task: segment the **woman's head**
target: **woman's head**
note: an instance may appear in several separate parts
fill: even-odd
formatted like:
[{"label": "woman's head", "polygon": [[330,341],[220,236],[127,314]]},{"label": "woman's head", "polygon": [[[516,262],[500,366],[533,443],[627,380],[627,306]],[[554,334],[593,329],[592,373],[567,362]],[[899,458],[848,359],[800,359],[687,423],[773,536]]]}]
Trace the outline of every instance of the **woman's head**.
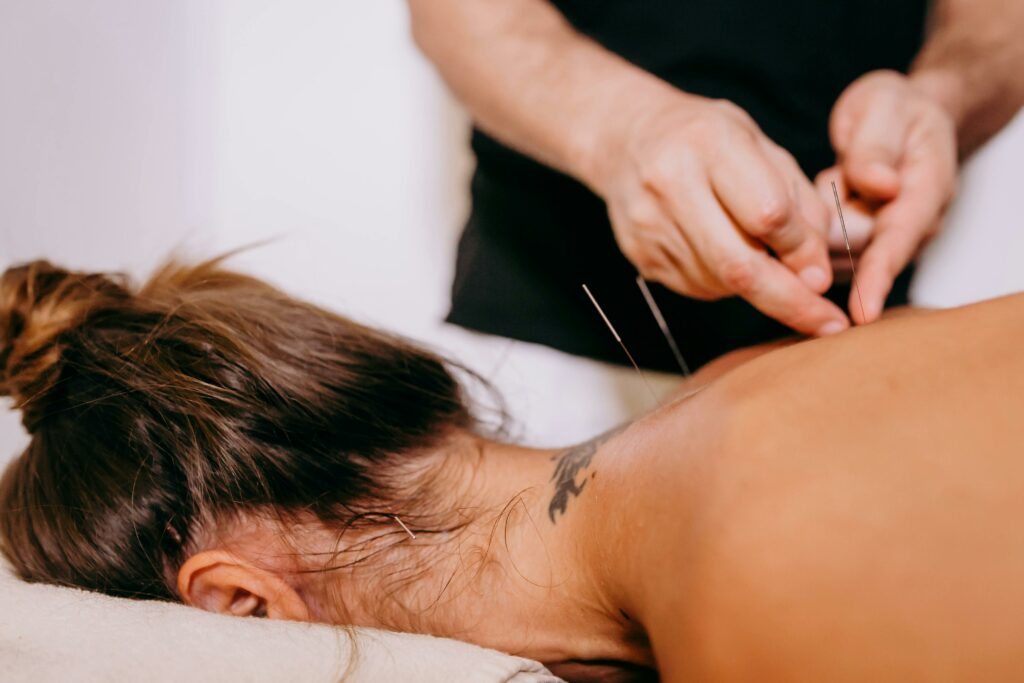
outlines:
[{"label": "woman's head", "polygon": [[167,266],[137,290],[119,276],[70,272],[39,260],[7,271],[0,280],[0,393],[13,397],[32,440],[23,454],[11,463],[0,484],[0,546],[22,578],[141,598],[179,599],[179,573],[186,561],[243,520],[273,525],[275,521],[333,530],[387,528],[405,536],[391,515],[429,515],[425,488],[440,446],[472,423],[456,381],[443,360],[402,340],[291,298],[259,280],[223,270],[217,260],[193,267]]}]

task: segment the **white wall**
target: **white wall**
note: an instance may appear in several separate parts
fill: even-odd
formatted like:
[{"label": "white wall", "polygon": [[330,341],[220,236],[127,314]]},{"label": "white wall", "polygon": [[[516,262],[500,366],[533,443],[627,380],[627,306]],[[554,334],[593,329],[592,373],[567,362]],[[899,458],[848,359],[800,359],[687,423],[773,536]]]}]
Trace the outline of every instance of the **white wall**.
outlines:
[{"label": "white wall", "polygon": [[401,0],[369,2],[328,0],[178,0],[169,3],[150,0],[3,0],[0,10],[0,204],[0,258],[4,263],[42,255],[81,268],[128,268],[140,273],[174,247],[200,255],[276,237],[276,241],[238,260],[303,293],[350,310],[421,327],[441,315],[443,296],[423,306],[410,306],[418,291],[442,292],[450,271],[450,244],[463,211],[461,184],[466,168],[461,120],[436,77],[409,40],[405,7]]},{"label": "white wall", "polygon": [[[208,124],[213,88],[203,64],[210,60],[211,28],[204,20],[204,1],[142,2],[135,0],[1,0],[0,5],[0,267],[39,256],[85,268],[146,268],[189,232],[210,222],[213,173],[212,130]],[[0,455],[10,454],[22,438],[13,414],[3,410],[0,426]]]},{"label": "white wall", "polygon": [[[269,238],[277,240],[238,258],[238,265],[258,272],[296,292],[371,321],[417,335],[435,324],[443,312],[453,242],[464,204],[460,180],[467,170],[461,120],[439,82],[409,40],[403,0],[305,0],[298,2],[259,0],[0,0],[0,267],[40,256],[80,269],[125,269],[141,275],[173,249],[202,256]],[[22,437],[6,410],[0,421],[0,453],[11,453]]]},{"label": "white wall", "polygon": [[1019,114],[1013,122],[968,161],[961,176],[959,197],[951,207],[944,230],[924,252],[912,291],[914,302],[923,306],[947,307],[1024,290],[1024,178],[1024,114]]},{"label": "white wall", "polygon": [[[518,432],[535,441],[572,440],[650,403],[632,371],[610,372],[526,345],[480,344],[478,338],[436,325],[445,309],[456,232],[465,210],[465,122],[409,38],[404,0],[0,0],[0,267],[40,255],[76,268],[146,270],[177,246],[187,254],[206,255],[272,237],[277,241],[240,256],[236,262],[294,291],[360,318],[452,348],[499,384],[525,428]],[[972,165],[947,236],[937,242],[915,290],[920,299],[936,305],[1024,287],[1018,260],[1024,253],[1024,233],[1015,201],[1024,153],[1024,121]],[[0,454],[12,453],[22,438],[11,413],[0,420]]]},{"label": "white wall", "polygon": [[369,2],[326,0],[221,0],[219,6],[217,115],[215,124],[218,160],[215,214],[218,247],[230,247],[268,237],[280,240],[239,260],[302,293],[355,315],[412,333],[432,328],[444,312],[444,292],[450,276],[452,243],[464,209],[463,186],[466,167],[461,119],[429,65],[417,53],[408,33],[405,3],[399,0]]},{"label": "white wall", "polygon": [[53,259],[100,267],[124,267],[162,252],[184,230],[197,228],[208,220],[212,172],[208,116],[210,84],[200,64],[208,59],[208,28],[196,20],[202,0],[167,3],[115,0],[72,2],[57,0],[3,0],[0,4],[0,247],[3,262],[45,255]]}]

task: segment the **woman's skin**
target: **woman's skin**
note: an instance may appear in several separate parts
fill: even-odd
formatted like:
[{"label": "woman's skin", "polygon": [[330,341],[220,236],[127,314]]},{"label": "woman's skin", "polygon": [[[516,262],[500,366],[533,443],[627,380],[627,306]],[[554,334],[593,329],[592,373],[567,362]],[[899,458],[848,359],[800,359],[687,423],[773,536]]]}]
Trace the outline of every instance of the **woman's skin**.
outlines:
[{"label": "woman's skin", "polygon": [[293,579],[300,558],[285,553],[272,526],[243,523],[228,546],[199,551],[180,569],[179,588],[186,601],[215,611],[341,622],[334,600],[344,601],[346,622],[453,636],[544,661],[564,677],[609,680],[614,671],[627,678],[655,666],[664,681],[703,680],[1019,680],[1024,674],[1024,370],[1024,296],[1014,296],[952,310],[886,320],[833,337],[776,349],[737,365],[728,360],[700,375],[682,397],[607,438],[562,451],[530,450],[459,435],[445,454],[447,475],[472,522],[457,539],[407,538],[390,552],[432,560],[404,587],[383,591],[386,572],[371,562],[348,571],[319,575],[330,593]]}]

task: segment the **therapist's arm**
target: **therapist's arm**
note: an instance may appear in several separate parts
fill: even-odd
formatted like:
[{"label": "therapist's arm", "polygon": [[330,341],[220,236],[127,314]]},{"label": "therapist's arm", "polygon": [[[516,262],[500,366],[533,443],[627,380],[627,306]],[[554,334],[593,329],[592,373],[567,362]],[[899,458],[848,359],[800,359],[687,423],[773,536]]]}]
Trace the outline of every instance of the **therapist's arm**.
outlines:
[{"label": "therapist's arm", "polygon": [[[887,71],[870,72],[850,85],[838,101],[831,116],[831,136],[839,159],[835,169],[823,174],[823,181],[836,179],[844,195],[847,190],[879,206],[875,218],[874,235],[863,254],[858,272],[867,321],[877,318],[895,278],[912,259],[924,241],[937,230],[955,190],[959,160],[977,148],[1012,119],[1024,100],[1024,3],[1020,0],[938,0],[934,5],[927,40],[908,75]],[[860,323],[860,310],[851,295],[850,309]],[[828,194],[827,182],[821,182],[823,192]]]},{"label": "therapist's arm", "polygon": [[644,276],[692,297],[710,299],[739,294],[763,312],[808,335],[839,331],[849,324],[843,312],[820,295],[831,284],[831,269],[823,236],[828,211],[791,156],[766,137],[748,115],[733,104],[686,94],[622,59],[576,31],[546,0],[410,0],[414,38],[482,129],[505,144],[581,180],[606,201],[618,245]]},{"label": "therapist's arm", "polygon": [[935,6],[929,38],[914,64],[910,77],[916,86],[940,103],[950,113],[957,131],[960,155],[966,156],[1004,127],[1024,104],[1024,3],[1019,0],[939,0]]}]

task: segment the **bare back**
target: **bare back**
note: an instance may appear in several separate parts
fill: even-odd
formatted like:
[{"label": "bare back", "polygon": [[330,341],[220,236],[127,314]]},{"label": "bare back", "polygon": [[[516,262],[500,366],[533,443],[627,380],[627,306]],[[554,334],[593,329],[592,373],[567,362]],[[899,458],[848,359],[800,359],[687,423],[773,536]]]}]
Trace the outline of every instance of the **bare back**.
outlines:
[{"label": "bare back", "polygon": [[605,511],[591,523],[602,544],[601,558],[613,567],[623,607],[644,625],[664,680],[798,680],[1019,679],[1024,676],[1024,296],[1013,296],[959,309],[882,322],[832,338],[805,343],[769,353],[730,372],[694,396],[641,421],[603,449],[594,467],[603,470],[579,508]]}]

